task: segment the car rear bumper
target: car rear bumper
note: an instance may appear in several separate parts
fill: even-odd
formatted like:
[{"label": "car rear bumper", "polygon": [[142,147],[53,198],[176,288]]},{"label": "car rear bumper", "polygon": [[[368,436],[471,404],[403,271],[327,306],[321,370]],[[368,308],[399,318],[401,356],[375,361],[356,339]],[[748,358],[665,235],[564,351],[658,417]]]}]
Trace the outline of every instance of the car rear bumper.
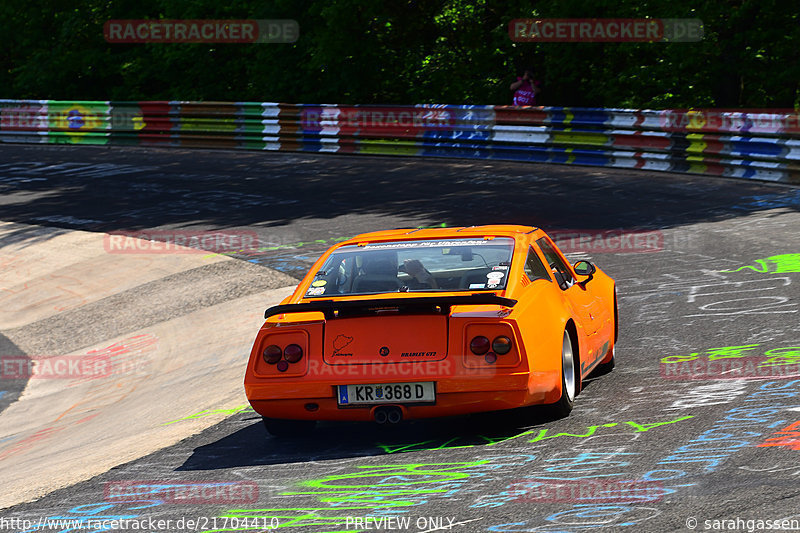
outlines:
[{"label": "car rear bumper", "polygon": [[[336,385],[355,384],[352,380],[339,383],[310,383],[306,382],[280,383],[246,383],[245,387],[248,399],[255,411],[265,417],[287,419],[312,420],[368,421],[374,419],[374,411],[378,406],[397,405],[402,410],[404,419],[415,419],[450,416],[516,408],[521,406],[552,403],[558,400],[560,392],[561,373],[547,372],[523,373],[500,376],[495,375],[488,379],[458,379],[446,378],[417,380],[436,382],[436,404],[388,404],[340,407],[337,402]],[[410,381],[397,379],[385,383]]]}]

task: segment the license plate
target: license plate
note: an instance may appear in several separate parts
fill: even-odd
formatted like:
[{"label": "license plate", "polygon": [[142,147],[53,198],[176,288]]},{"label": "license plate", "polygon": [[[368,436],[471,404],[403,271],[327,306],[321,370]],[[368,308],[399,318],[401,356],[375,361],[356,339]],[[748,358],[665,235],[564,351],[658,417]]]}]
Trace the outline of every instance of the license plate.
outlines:
[{"label": "license plate", "polygon": [[343,385],[338,385],[338,404],[343,406],[348,405],[392,404],[417,403],[431,403],[435,401],[435,387],[434,382],[413,382],[411,383],[373,384]]}]

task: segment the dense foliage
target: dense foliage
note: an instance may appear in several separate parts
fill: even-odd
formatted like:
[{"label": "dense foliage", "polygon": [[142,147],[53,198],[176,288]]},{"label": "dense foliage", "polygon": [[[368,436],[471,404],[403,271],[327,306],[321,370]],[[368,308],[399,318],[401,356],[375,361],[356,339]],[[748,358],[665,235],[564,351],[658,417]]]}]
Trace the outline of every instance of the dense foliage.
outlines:
[{"label": "dense foliage", "polygon": [[[403,0],[383,2],[372,0],[86,0],[71,3],[60,0],[16,1],[0,0],[0,32],[7,37],[0,59],[0,98],[111,100],[198,100],[408,104],[415,103],[511,104],[509,85],[522,67],[533,65],[544,89],[539,103],[547,105],[651,108],[684,107],[795,107],[800,93],[800,63],[796,59],[800,36],[800,19],[797,2],[773,0],[729,0],[720,2],[575,0]],[[507,34],[508,20],[529,17],[701,18],[705,26],[705,39],[694,43],[514,43]],[[301,37],[295,44],[110,44],[103,38],[103,24],[110,19],[297,19]]]}]

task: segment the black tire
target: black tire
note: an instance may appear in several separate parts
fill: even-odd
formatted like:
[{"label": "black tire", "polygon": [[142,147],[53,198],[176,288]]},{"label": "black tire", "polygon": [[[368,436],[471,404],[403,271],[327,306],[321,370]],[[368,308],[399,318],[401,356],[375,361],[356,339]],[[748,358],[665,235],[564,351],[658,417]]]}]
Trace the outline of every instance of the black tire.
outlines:
[{"label": "black tire", "polygon": [[573,409],[575,398],[577,395],[580,381],[580,377],[576,367],[575,357],[571,338],[568,331],[565,330],[563,335],[561,364],[562,370],[562,391],[561,396],[557,402],[551,405],[551,410],[553,415],[558,418],[563,418],[568,416]]},{"label": "black tire", "polygon": [[267,430],[272,436],[280,438],[303,436],[311,433],[316,425],[316,421],[298,420],[290,420],[262,417],[263,423]]}]

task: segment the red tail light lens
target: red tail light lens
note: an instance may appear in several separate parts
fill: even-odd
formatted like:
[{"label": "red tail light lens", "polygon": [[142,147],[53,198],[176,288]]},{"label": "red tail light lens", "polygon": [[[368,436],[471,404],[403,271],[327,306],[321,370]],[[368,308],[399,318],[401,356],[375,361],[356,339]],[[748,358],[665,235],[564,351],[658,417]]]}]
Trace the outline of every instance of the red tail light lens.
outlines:
[{"label": "red tail light lens", "polygon": [[263,357],[265,361],[269,364],[275,364],[279,362],[283,354],[281,348],[276,345],[270,345],[263,351]]},{"label": "red tail light lens", "polygon": [[474,355],[483,355],[487,353],[491,347],[490,341],[487,337],[481,336],[476,336],[471,340],[470,345],[470,349]]},{"label": "red tail light lens", "polygon": [[281,372],[285,372],[289,368],[289,364],[286,360],[282,360],[278,362],[276,366],[279,371]]},{"label": "red tail light lens", "polygon": [[299,362],[303,355],[303,350],[299,345],[295,344],[290,344],[285,348],[284,353],[284,359],[290,363],[294,363]]},{"label": "red tail light lens", "polygon": [[499,336],[494,339],[492,343],[492,350],[499,355],[503,355],[508,353],[512,349],[512,344],[511,339],[505,336]]}]

